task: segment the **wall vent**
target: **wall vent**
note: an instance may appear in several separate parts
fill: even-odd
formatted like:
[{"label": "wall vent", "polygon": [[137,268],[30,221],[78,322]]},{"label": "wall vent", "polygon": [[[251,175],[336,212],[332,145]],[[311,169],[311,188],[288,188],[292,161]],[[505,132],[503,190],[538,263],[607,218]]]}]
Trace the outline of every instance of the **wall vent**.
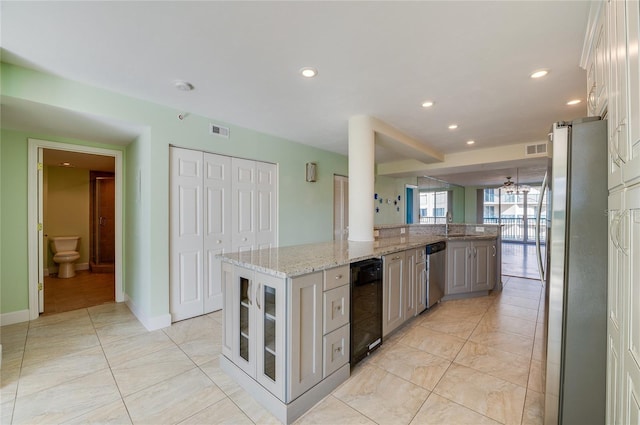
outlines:
[{"label": "wall vent", "polygon": [[209,134],[218,136],[223,137],[228,139],[229,137],[230,132],[229,128],[221,126],[216,124],[210,123],[209,128]]},{"label": "wall vent", "polygon": [[534,144],[526,145],[525,148],[526,149],[525,154],[527,156],[536,156],[545,155],[547,152],[547,143],[541,143],[539,144]]}]

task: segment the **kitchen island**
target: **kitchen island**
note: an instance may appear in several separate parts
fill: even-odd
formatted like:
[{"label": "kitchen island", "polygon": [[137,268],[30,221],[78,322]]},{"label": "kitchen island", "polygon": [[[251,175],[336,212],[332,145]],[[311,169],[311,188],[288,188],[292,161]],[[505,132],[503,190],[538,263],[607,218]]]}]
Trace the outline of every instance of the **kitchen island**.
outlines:
[{"label": "kitchen island", "polygon": [[[369,242],[337,241],[233,253],[222,255],[223,313],[223,354],[220,361],[221,368],[242,386],[259,402],[284,423],[291,423],[343,382],[350,376],[349,352],[350,324],[350,263],[410,250],[424,250],[425,245],[456,237],[423,231],[426,227],[405,226],[404,230],[385,228],[378,229],[379,240]],[[464,239],[496,240],[496,233],[488,232],[484,234],[468,235]]]}]

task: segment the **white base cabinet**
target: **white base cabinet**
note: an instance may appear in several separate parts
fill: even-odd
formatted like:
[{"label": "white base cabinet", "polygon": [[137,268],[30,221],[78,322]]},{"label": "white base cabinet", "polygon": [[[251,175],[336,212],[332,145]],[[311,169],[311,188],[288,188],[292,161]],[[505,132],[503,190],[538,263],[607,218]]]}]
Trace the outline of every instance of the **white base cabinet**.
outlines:
[{"label": "white base cabinet", "polygon": [[485,293],[494,288],[497,279],[498,261],[497,240],[460,241],[450,241],[447,246],[447,284],[445,290],[445,296],[473,293]]},{"label": "white base cabinet", "polygon": [[228,263],[223,263],[222,272],[224,304],[223,315],[223,341],[221,365],[259,401],[264,400],[265,406],[284,422],[292,421],[349,377],[349,313],[350,303],[349,280],[349,266],[309,274],[292,278],[280,278]]}]

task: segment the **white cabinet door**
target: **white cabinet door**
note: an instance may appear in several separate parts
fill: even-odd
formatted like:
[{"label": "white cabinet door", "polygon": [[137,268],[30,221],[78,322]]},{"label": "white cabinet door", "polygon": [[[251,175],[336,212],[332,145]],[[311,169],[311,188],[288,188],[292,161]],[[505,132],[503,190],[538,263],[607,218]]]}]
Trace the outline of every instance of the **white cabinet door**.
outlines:
[{"label": "white cabinet door", "polygon": [[383,338],[404,322],[404,287],[406,279],[405,274],[405,251],[396,253],[383,256],[383,266],[384,270],[383,283]]},{"label": "white cabinet door", "polygon": [[199,315],[204,314],[203,273],[203,218],[202,214],[203,190],[203,154],[201,152],[171,147],[170,152],[170,203],[171,207],[170,232],[170,310],[172,322]]},{"label": "white cabinet door", "polygon": [[255,221],[256,225],[255,246],[256,249],[270,248],[277,246],[277,202],[277,165],[268,163],[256,162],[256,198]]},{"label": "white cabinet door", "polygon": [[622,172],[622,167],[626,159],[628,126],[627,117],[627,81],[626,52],[627,54],[625,13],[626,7],[624,1],[611,1],[607,3],[608,25],[608,40],[610,44],[608,119],[609,149],[609,169],[608,186],[610,190],[622,185],[623,181]]},{"label": "white cabinet door", "polygon": [[623,380],[622,410],[625,414],[622,418],[622,423],[635,424],[640,423],[640,259],[640,184],[628,190],[625,196],[625,213],[622,219],[627,223],[623,228],[627,236],[621,242],[621,248],[626,250],[628,265],[627,269],[628,273],[624,280],[625,286],[624,293],[625,305],[625,326],[624,337]]},{"label": "white cabinet door", "polygon": [[493,257],[492,242],[490,241],[476,241],[471,244],[470,250],[472,248],[471,267],[471,291],[483,291],[493,288],[493,283],[491,279],[491,261],[495,262],[495,258]]},{"label": "white cabinet door", "polygon": [[405,251],[405,284],[403,289],[404,291],[404,306],[403,321],[410,319],[416,315],[416,289],[418,278],[416,275],[416,269],[415,265],[417,260],[416,253],[417,255],[416,249],[413,249]]},{"label": "white cabinet door", "polygon": [[322,342],[322,336],[323,309],[322,305],[323,281],[323,272],[316,272],[291,279],[288,283],[290,293],[287,332],[291,337],[288,343],[288,354],[290,373],[288,380],[288,402],[293,400],[318,383],[322,378],[323,351]]},{"label": "white cabinet door", "polygon": [[247,251],[253,248],[255,241],[255,212],[256,194],[255,161],[243,160],[245,159],[232,158],[232,223],[232,251]]},{"label": "white cabinet door", "polygon": [[627,6],[628,62],[628,78],[629,84],[628,88],[629,106],[629,130],[628,135],[629,139],[628,158],[627,162],[623,165],[623,173],[624,179],[627,184],[637,183],[640,179],[640,71],[640,2],[636,1],[628,1]]},{"label": "white cabinet door", "polygon": [[471,291],[471,285],[469,272],[470,244],[466,242],[449,242],[447,248],[447,283],[445,295],[464,293]]},{"label": "white cabinet door", "polygon": [[204,153],[204,292],[204,313],[208,313],[222,308],[221,265],[221,261],[215,258],[216,255],[228,252],[231,248],[231,157]]},{"label": "white cabinet door", "polygon": [[609,229],[608,252],[608,302],[607,338],[607,422],[612,424],[623,423],[621,414],[622,376],[622,339],[624,320],[624,272],[626,265],[626,259],[620,243],[623,208],[624,196],[623,190],[610,193],[608,200],[608,225]]},{"label": "white cabinet door", "polygon": [[256,378],[259,383],[277,397],[283,401],[285,400],[285,359],[286,303],[285,280],[268,275],[256,272],[255,276],[256,292],[255,300],[256,314],[256,351]]}]

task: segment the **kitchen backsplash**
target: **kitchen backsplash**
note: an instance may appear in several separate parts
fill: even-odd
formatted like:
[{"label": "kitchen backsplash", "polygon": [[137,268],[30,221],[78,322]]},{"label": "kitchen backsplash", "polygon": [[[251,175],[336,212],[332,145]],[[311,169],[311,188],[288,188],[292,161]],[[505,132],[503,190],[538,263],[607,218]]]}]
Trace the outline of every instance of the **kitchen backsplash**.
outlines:
[{"label": "kitchen backsplash", "polygon": [[467,224],[453,223],[448,225],[442,224],[427,224],[383,225],[374,227],[374,235],[375,239],[404,236],[409,235],[467,235],[471,236],[486,235],[498,235],[500,231],[500,225],[478,224]]}]

